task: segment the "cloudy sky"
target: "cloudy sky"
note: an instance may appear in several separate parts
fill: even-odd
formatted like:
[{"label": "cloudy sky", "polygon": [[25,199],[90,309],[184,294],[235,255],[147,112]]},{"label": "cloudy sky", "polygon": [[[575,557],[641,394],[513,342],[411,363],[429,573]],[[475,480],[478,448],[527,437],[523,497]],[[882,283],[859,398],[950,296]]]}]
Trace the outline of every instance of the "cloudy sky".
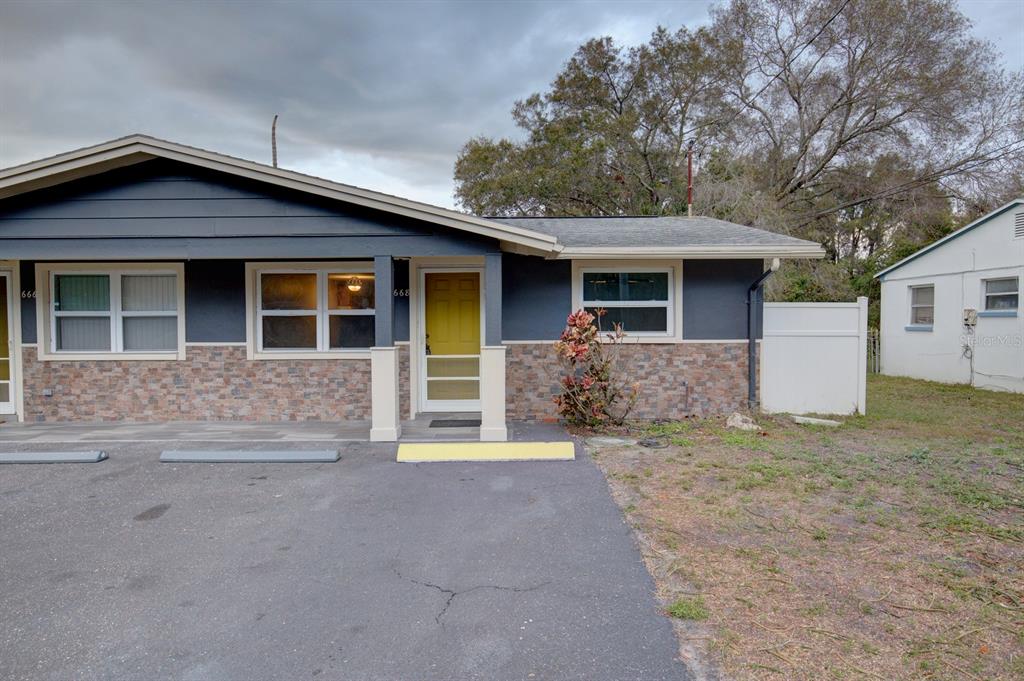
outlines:
[{"label": "cloudy sky", "polygon": [[[459,149],[469,137],[515,135],[509,114],[513,101],[545,87],[580,43],[593,36],[612,35],[621,45],[642,42],[659,23],[671,28],[707,22],[708,4],[705,0],[661,2],[321,2],[295,3],[217,2],[61,2],[0,0],[0,168],[137,132],[264,162],[270,161],[269,130],[273,114],[280,114],[278,138],[280,166],[444,206],[452,206],[452,167]],[[994,42],[1004,55],[1006,68],[1024,68],[1024,0],[960,0],[978,35]]]}]

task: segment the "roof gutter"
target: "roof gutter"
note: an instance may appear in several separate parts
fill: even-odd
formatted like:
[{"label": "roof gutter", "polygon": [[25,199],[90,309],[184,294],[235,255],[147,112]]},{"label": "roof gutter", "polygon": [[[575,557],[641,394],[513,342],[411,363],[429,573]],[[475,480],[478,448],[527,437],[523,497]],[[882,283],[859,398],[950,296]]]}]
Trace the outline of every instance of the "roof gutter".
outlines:
[{"label": "roof gutter", "polygon": [[815,243],[779,246],[767,245],[666,247],[564,247],[557,256],[560,259],[664,259],[668,258],[713,259],[731,258],[746,259],[794,258],[809,259],[819,259],[825,256],[824,248]]}]

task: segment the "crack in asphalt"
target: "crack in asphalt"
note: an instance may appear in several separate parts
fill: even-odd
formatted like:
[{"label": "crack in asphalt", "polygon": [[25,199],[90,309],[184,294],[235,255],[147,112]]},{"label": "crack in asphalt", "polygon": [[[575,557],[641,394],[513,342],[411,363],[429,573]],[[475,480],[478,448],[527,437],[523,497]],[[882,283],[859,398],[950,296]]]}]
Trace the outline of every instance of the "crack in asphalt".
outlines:
[{"label": "crack in asphalt", "polygon": [[441,620],[451,606],[457,596],[466,595],[475,591],[486,589],[519,593],[525,593],[535,591],[551,583],[547,581],[530,587],[517,587],[487,584],[474,586],[461,591],[450,589],[428,582],[417,580],[402,574],[397,568],[391,568],[397,577],[423,587],[434,589],[447,596],[445,602],[441,609],[435,616],[435,622],[444,628],[444,624]]}]

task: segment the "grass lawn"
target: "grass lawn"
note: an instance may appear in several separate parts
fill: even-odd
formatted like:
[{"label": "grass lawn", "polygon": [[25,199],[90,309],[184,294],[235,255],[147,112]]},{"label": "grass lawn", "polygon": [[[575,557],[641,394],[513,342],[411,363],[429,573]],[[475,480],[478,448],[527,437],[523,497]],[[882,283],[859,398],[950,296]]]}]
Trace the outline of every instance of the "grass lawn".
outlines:
[{"label": "grass lawn", "polygon": [[801,427],[782,417],[761,417],[762,433],[725,430],[723,419],[693,420],[642,427],[632,435],[659,438],[669,446],[601,445],[590,448],[639,539],[667,612],[675,618],[683,656],[733,679],[819,679],[1024,679],[1024,396],[873,375],[868,383],[868,416],[847,418],[842,428]]}]

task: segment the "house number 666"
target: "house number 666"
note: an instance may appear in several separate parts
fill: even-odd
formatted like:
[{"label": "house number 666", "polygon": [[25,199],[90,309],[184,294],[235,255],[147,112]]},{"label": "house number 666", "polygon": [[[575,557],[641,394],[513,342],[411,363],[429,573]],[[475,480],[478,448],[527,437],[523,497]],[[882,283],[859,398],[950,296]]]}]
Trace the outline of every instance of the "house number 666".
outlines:
[{"label": "house number 666", "polygon": [[32,298],[36,298],[36,290],[21,290],[21,298],[25,299]]}]

